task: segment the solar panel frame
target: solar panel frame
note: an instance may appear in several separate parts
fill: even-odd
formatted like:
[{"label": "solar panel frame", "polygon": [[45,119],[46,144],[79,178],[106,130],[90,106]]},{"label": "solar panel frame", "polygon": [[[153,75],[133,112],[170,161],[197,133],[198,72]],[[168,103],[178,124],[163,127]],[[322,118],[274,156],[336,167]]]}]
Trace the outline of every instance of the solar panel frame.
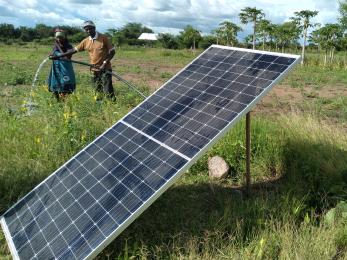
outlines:
[{"label": "solar panel frame", "polygon": [[[97,141],[108,131],[120,122],[141,134],[167,148],[185,159],[188,159],[186,164],[182,166],[172,178],[168,181],[146,200],[144,204],[138,208],[135,212],[112,233],[93,251],[88,255],[87,255],[85,259],[91,259],[96,256],[128,226],[139,216],[159,197],[170,187],[175,183],[177,179],[197,161],[202,154],[203,154],[212,146],[241,119],[241,117],[250,111],[281,79],[300,62],[300,56],[288,54],[239,48],[216,45],[212,45],[207,49],[216,48],[252,53],[272,55],[279,57],[293,58],[296,60],[280,73],[280,75],[274,80],[272,80],[271,84],[268,86],[251,102],[230,122],[206,145],[198,152],[194,156],[190,158],[166,145],[156,140],[156,139],[137,129],[123,120],[127,116],[135,109],[144,103],[157,92],[168,84],[178,75],[186,70],[192,63],[200,58],[205,52],[203,52],[178,72],[168,81],[139,104],[131,111],[125,115],[117,122],[105,131],[98,137],[75,155],[35,187],[32,191],[42,184],[53,175],[64,167],[76,157],[87,149]],[[27,197],[31,193],[28,193],[4,213],[0,218],[0,223],[4,232],[5,237],[12,255],[16,259],[20,259],[18,255],[17,250],[13,242],[11,235],[4,217],[4,215]]]}]

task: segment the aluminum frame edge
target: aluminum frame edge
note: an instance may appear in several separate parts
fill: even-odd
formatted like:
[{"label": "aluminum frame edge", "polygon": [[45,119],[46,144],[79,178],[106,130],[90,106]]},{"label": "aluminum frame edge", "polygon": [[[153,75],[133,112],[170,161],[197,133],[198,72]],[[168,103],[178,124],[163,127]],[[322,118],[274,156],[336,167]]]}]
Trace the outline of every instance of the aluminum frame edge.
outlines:
[{"label": "aluminum frame edge", "polygon": [[17,251],[12,239],[7,225],[4,217],[1,217],[0,219],[0,223],[5,236],[6,241],[12,255],[13,259],[19,260],[20,259],[18,255]]}]

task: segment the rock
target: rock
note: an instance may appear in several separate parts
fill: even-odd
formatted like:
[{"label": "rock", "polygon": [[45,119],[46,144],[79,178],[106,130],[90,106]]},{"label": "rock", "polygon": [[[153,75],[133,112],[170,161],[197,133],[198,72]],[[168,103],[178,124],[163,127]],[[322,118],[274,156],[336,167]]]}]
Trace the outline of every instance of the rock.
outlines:
[{"label": "rock", "polygon": [[227,174],[228,175],[230,168],[229,166],[222,157],[218,156],[215,156],[208,159],[208,161],[209,177],[215,179],[221,179],[226,178]]}]

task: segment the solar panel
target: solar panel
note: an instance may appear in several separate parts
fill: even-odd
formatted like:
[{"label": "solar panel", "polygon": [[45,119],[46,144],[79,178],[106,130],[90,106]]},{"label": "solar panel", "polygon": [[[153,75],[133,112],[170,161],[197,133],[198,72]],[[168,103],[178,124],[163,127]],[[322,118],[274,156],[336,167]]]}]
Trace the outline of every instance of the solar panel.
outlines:
[{"label": "solar panel", "polygon": [[250,50],[213,45],[173,77],[157,91],[66,163],[1,216],[1,223],[12,254],[15,259],[88,259],[94,257],[117,236],[187,170],[198,158],[207,149],[260,100],[299,60],[299,56]]}]

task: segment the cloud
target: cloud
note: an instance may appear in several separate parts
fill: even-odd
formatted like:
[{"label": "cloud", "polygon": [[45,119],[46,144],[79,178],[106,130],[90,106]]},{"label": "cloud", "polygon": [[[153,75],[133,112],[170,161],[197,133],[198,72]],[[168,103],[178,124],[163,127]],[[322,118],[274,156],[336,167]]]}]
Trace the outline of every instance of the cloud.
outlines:
[{"label": "cloud", "polygon": [[1,6],[0,4],[0,17],[16,17],[16,14],[9,8],[5,6]]},{"label": "cloud", "polygon": [[102,4],[102,0],[69,0],[70,3],[75,4],[80,4],[89,5],[89,4],[93,5]]},{"label": "cloud", "polygon": [[[294,11],[307,10],[319,10],[319,14],[313,20],[313,22],[326,23],[336,22],[338,6],[337,1],[333,3],[329,0],[285,0],[280,1],[268,0],[240,0],[236,1],[230,0],[149,0],[125,1],[103,0],[14,0],[10,1],[7,0],[0,0],[0,22],[15,21],[16,26],[24,25],[26,26],[38,23],[45,23],[48,25],[64,24],[74,26],[80,26],[84,20],[90,19],[95,22],[98,30],[105,31],[110,28],[119,28],[130,22],[137,22],[151,28],[155,28],[159,32],[167,32],[180,31],[189,24],[196,28],[204,33],[209,33],[218,26],[219,23],[225,20],[230,20],[235,23],[241,25],[239,20],[239,14],[242,8],[248,7],[256,7],[263,10],[266,15],[266,18],[274,23],[282,23],[294,15]],[[250,25],[242,25],[246,33],[250,33]],[[2,19],[1,17],[13,17],[13,19]]]}]

